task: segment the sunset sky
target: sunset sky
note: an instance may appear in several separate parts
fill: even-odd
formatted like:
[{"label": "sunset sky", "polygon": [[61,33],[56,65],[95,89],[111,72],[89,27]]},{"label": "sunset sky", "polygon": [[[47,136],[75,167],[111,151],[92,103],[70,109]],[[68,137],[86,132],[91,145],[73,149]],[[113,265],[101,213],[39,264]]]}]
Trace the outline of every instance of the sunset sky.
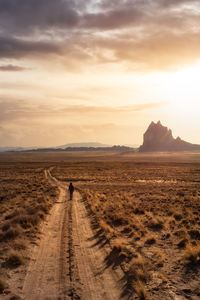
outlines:
[{"label": "sunset sky", "polygon": [[171,128],[175,137],[179,136],[187,141],[200,144],[200,24],[200,1],[184,0],[50,0],[0,0],[0,146],[55,146],[75,142],[100,142],[110,144],[141,144],[144,132],[151,121],[159,121]]}]

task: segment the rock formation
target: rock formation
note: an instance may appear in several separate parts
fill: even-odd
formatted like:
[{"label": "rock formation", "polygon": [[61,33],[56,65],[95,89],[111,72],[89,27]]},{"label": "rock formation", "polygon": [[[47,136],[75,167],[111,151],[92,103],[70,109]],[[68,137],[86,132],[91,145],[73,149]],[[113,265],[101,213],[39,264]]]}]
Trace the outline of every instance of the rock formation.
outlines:
[{"label": "rock formation", "polygon": [[139,149],[139,152],[143,152],[174,151],[189,151],[200,150],[200,145],[192,144],[182,140],[180,137],[174,138],[172,134],[172,131],[166,127],[162,125],[160,121],[156,123],[152,122],[149,126],[147,130],[144,135],[143,144]]}]

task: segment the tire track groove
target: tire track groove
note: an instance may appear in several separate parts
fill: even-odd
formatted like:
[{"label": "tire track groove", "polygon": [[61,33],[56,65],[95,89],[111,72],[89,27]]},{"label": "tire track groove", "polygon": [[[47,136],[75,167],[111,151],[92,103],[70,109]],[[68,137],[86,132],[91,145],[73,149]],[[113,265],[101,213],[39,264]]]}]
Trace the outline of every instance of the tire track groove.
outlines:
[{"label": "tire track groove", "polygon": [[26,277],[24,282],[22,299],[37,300],[49,299],[54,300],[116,300],[121,299],[121,288],[119,285],[121,274],[115,276],[111,269],[105,268],[104,261],[105,257],[103,252],[97,245],[95,235],[91,228],[90,220],[87,215],[84,203],[79,192],[75,190],[73,200],[70,200],[66,187],[66,183],[59,181],[51,175],[50,170],[45,170],[45,175],[53,185],[57,185],[60,191],[59,198],[52,208],[50,213],[42,227],[42,232],[40,241],[32,250],[32,255]]}]

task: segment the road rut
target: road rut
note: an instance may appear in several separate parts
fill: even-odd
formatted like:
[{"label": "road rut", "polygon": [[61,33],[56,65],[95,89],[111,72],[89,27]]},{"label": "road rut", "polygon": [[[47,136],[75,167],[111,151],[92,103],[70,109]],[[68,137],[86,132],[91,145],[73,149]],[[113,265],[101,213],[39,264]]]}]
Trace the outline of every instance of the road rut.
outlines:
[{"label": "road rut", "polygon": [[67,184],[56,180],[51,174],[49,170],[45,170],[45,174],[52,184],[56,184],[60,191],[58,200],[54,205],[49,215],[42,228],[41,238],[38,244],[33,248],[30,262],[24,282],[22,292],[23,299],[37,300],[52,299],[73,299],[94,300],[107,299],[111,300],[120,299],[122,294],[121,279],[123,276],[121,269],[115,270],[106,266],[105,261],[106,254],[103,249],[99,247],[98,241],[91,227],[90,221],[83,201],[79,192],[75,191],[73,196],[73,200],[70,200],[67,190]]}]

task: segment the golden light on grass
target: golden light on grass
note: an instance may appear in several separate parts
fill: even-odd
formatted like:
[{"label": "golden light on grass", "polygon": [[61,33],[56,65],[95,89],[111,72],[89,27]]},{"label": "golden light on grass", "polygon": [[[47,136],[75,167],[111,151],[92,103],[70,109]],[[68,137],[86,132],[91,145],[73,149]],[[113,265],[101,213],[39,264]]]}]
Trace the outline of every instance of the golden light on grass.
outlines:
[{"label": "golden light on grass", "polygon": [[[190,268],[191,275],[194,267],[199,268],[199,237],[200,233],[199,226],[200,219],[199,214],[200,189],[199,182],[199,168],[200,160],[198,154],[179,154],[177,162],[177,154],[172,154],[168,156],[160,154],[156,156],[147,154],[144,162],[140,155],[124,156],[116,156],[115,160],[110,156],[102,158],[102,156],[90,157],[87,152],[81,160],[75,153],[68,156],[56,153],[54,157],[50,154],[39,154],[39,156],[30,155],[38,161],[40,156],[41,163],[21,164],[12,163],[8,165],[1,162],[1,179],[8,188],[1,191],[3,199],[1,202],[2,216],[0,224],[0,242],[2,246],[6,250],[1,258],[1,263],[6,262],[9,257],[9,250],[13,249],[18,255],[23,253],[29,240],[34,237],[39,227],[40,222],[48,211],[58,192],[48,184],[44,176],[44,168],[54,165],[55,166],[51,171],[53,176],[64,182],[73,181],[76,188],[81,192],[96,235],[99,239],[98,243],[100,247],[107,246],[108,258],[104,261],[115,268],[120,265],[126,275],[128,293],[138,293],[138,297],[143,297],[147,293],[151,300],[153,292],[165,299],[166,295],[164,291],[168,291],[168,283],[176,282],[173,287],[178,289],[186,271]],[[50,163],[43,163],[47,159],[55,161]],[[142,283],[141,287],[137,285],[138,281]],[[7,250],[7,241],[9,241],[9,248]],[[62,163],[57,162],[62,157]],[[8,269],[4,268],[5,274]],[[137,291],[136,286],[140,287]]]},{"label": "golden light on grass", "polygon": [[171,280],[175,280],[178,286],[182,279],[186,258],[198,265],[199,255],[198,246],[186,247],[187,242],[194,242],[198,240],[199,225],[198,208],[200,196],[198,192],[199,184],[196,180],[199,170],[199,165],[179,163],[171,161],[173,155],[167,158],[167,162],[158,162],[158,156],[153,162],[153,156],[149,155],[148,162],[126,161],[121,158],[117,161],[94,162],[90,161],[82,163],[73,168],[73,164],[56,168],[52,171],[57,178],[63,180],[69,175],[77,180],[83,178],[86,170],[88,179],[93,178],[93,181],[79,181],[78,185],[84,196],[86,202],[92,211],[100,227],[109,241],[111,248],[111,253],[127,273],[129,291],[136,292],[139,299],[153,298],[151,288],[155,288],[157,294],[165,299],[164,291]]},{"label": "golden light on grass", "polygon": [[27,263],[28,260],[26,250],[30,247],[30,243],[37,235],[40,224],[51,207],[58,193],[56,188],[51,186],[45,177],[44,172],[44,165],[43,167],[36,164],[16,163],[1,163],[1,168],[0,175],[1,179],[0,192],[1,197],[0,204],[1,213],[0,222],[0,262],[2,267],[0,276],[6,277],[4,280],[0,278],[0,294],[3,293],[5,288],[7,287],[6,280],[9,270],[16,269]]},{"label": "golden light on grass", "polygon": [[186,263],[190,264],[194,266],[199,264],[200,266],[200,243],[199,243],[196,245],[188,244],[186,247],[184,254],[184,256]]}]

